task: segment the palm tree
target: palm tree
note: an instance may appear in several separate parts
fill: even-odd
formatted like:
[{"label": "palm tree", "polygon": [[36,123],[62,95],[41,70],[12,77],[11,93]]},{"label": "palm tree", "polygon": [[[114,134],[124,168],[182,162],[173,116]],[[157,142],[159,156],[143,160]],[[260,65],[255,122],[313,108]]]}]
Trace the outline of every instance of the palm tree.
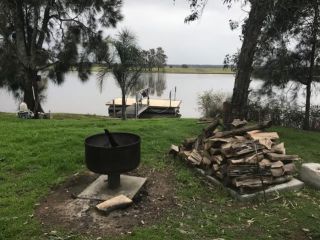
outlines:
[{"label": "palm tree", "polygon": [[116,39],[110,41],[114,49],[113,53],[113,57],[105,60],[110,68],[103,68],[100,73],[99,80],[100,82],[100,86],[102,86],[104,80],[104,76],[110,71],[113,75],[115,79],[121,90],[122,96],[122,119],[125,120],[126,118],[126,96],[130,91],[138,82],[144,66],[142,52],[138,46],[136,42],[136,38],[134,34],[130,31],[128,29],[124,29],[118,33]]}]

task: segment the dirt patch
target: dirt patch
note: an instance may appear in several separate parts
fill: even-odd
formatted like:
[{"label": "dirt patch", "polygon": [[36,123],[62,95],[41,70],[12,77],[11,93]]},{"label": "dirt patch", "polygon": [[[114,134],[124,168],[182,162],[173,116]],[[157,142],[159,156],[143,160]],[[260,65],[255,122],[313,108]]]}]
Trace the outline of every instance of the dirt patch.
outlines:
[{"label": "dirt patch", "polygon": [[71,197],[78,194],[83,190],[99,176],[89,172],[83,173],[72,177],[62,185],[54,188],[46,198],[42,199],[39,206],[36,210],[36,216],[41,222],[47,231],[59,229],[63,229],[69,232],[85,234],[96,236],[126,234],[132,232],[134,227],[152,225],[174,207],[173,174],[170,170],[162,171],[156,171],[151,169],[140,167],[129,175],[147,177],[148,179],[145,185],[136,198],[133,205],[125,209],[112,212],[107,216],[101,214],[96,211],[94,207],[99,202],[91,200],[75,199]]}]

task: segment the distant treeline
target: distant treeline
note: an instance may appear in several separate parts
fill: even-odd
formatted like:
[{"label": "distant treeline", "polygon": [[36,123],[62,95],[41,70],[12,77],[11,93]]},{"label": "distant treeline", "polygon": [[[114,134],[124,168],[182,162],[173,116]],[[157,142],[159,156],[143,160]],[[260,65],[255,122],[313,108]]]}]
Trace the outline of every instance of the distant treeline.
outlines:
[{"label": "distant treeline", "polygon": [[209,65],[193,64],[167,64],[167,66],[172,67],[183,67],[198,68],[222,68],[225,66],[223,65]]}]

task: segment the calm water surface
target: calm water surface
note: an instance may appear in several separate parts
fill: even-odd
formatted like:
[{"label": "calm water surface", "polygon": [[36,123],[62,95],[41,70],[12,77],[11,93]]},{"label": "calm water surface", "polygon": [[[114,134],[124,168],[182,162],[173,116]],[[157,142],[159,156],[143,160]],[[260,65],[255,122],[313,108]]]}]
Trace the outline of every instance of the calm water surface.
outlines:
[{"label": "calm water surface", "polygon": [[[88,114],[107,115],[107,109],[106,102],[122,95],[112,76],[106,78],[101,92],[99,89],[96,75],[92,74],[87,82],[83,83],[79,81],[78,77],[76,72],[71,72],[66,75],[66,80],[63,84],[59,86],[49,81],[46,100],[43,104],[44,110],[53,112],[78,113]],[[171,90],[172,98],[174,98],[175,93],[174,89],[176,88],[176,100],[182,100],[180,111],[183,117],[198,117],[202,114],[198,111],[197,100],[197,96],[207,90],[213,89],[215,91],[219,91],[231,93],[233,88],[234,80],[234,75],[226,74],[145,74],[141,82],[137,88],[150,87],[152,90],[152,98],[163,98],[168,99]],[[12,95],[3,89],[0,89],[0,112],[16,112],[19,103],[14,99]],[[250,87],[254,88],[259,85],[259,81],[253,81]]]}]

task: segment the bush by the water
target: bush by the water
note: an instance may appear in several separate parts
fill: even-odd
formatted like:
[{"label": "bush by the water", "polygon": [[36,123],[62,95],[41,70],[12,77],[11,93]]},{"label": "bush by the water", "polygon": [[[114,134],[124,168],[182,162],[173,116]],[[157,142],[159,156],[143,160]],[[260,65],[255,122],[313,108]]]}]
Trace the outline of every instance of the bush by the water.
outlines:
[{"label": "bush by the water", "polygon": [[223,115],[223,102],[229,100],[230,96],[231,95],[223,92],[215,92],[212,90],[207,90],[209,91],[204,91],[203,93],[198,95],[198,107],[204,117],[208,118],[212,117],[221,116]]},{"label": "bush by the water", "polygon": [[[298,128],[302,129],[304,120],[305,112],[304,106],[299,106],[297,103],[282,99],[277,96],[270,98],[263,101],[259,98],[252,98],[249,100],[248,113],[247,119],[251,121],[262,121],[266,119],[272,120],[273,124],[279,126]],[[320,105],[312,105],[310,111],[310,130],[320,130]]]},{"label": "bush by the water", "polygon": [[[272,120],[273,124],[279,126],[298,128],[302,129],[304,120],[305,109],[304,106],[300,106],[294,101],[290,101],[280,95],[276,95],[272,97],[263,98],[252,94],[249,98],[247,120],[259,122],[266,120]],[[198,95],[198,107],[201,112],[203,117],[210,118],[219,116],[223,116],[223,102],[230,99],[230,94],[223,92],[215,92],[210,90]],[[312,105],[310,112],[310,130],[320,130],[320,105]]]}]

